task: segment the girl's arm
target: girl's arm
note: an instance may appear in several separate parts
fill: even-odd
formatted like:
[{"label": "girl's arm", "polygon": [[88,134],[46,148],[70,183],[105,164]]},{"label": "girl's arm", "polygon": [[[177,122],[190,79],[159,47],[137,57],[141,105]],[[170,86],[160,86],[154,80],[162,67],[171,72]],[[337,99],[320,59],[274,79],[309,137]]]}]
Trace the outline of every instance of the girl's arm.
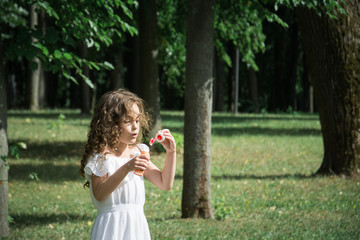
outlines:
[{"label": "girl's arm", "polygon": [[93,195],[97,201],[102,201],[116,189],[116,188],[126,176],[129,172],[135,170],[135,169],[144,170],[149,166],[149,162],[147,157],[143,156],[139,156],[134,158],[119,168],[115,173],[109,176],[108,173],[102,177],[97,176],[93,174],[91,177]]},{"label": "girl's arm", "polygon": [[166,158],[164,167],[162,171],[157,168],[150,160],[149,164],[144,173],[145,177],[156,186],[163,190],[167,191],[172,188],[175,175],[176,161],[176,144],[174,139],[169,130],[166,129],[162,131],[165,137],[165,141],[161,143],[166,150]]}]

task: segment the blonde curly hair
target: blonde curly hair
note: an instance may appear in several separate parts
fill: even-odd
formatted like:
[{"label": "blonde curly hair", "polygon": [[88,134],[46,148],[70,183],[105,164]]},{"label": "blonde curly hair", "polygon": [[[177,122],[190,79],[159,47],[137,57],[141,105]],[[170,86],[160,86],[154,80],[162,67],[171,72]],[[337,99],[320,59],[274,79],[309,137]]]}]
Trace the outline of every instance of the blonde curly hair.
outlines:
[{"label": "blonde curly hair", "polygon": [[[119,89],[105,93],[100,99],[96,107],[95,107],[93,116],[88,134],[88,139],[83,156],[81,160],[81,166],[79,171],[81,176],[85,177],[84,168],[88,161],[89,157],[95,153],[105,153],[113,148],[117,143],[122,130],[121,129],[121,125],[125,118],[131,114],[133,104],[137,104],[139,108],[140,112],[139,118],[140,122],[140,129],[137,141],[138,142],[142,141],[143,137],[149,133],[150,127],[150,116],[145,107],[145,102],[135,94],[125,89]],[[88,188],[90,184],[88,180],[83,186]]]}]

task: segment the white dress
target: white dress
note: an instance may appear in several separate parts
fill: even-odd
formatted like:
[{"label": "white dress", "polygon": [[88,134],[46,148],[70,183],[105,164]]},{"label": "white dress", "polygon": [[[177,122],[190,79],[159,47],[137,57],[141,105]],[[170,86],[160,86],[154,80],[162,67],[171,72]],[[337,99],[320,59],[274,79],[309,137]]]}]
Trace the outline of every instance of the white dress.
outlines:
[{"label": "white dress", "polygon": [[111,175],[119,168],[130,160],[130,158],[120,158],[110,155],[94,154],[89,160],[84,169],[86,178],[90,181],[90,192],[93,205],[97,208],[98,214],[95,220],[91,233],[91,240],[143,240],[150,239],[150,234],[147,221],[143,209],[145,201],[145,192],[143,176],[138,176],[131,172],[127,174],[127,175],[115,190],[104,200],[100,202],[95,199],[92,191],[91,174],[102,177],[107,173]]}]

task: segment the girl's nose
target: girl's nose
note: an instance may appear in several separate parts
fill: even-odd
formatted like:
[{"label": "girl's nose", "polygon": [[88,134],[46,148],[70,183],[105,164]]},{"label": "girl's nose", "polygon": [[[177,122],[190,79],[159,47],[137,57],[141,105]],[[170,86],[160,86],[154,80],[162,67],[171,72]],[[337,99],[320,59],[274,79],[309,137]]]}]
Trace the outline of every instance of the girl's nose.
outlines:
[{"label": "girl's nose", "polygon": [[133,121],[132,127],[133,129],[137,129],[139,127],[139,123],[137,121]]}]

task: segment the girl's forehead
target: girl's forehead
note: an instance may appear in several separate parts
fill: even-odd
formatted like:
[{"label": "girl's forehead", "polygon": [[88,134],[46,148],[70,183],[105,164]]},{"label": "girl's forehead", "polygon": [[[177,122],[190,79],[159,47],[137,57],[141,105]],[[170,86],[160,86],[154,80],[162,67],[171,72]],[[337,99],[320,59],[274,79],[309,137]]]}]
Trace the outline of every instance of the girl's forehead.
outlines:
[{"label": "girl's forehead", "polygon": [[139,115],[140,115],[140,111],[139,106],[135,103],[133,103],[133,104],[130,108],[127,114],[127,116],[136,117]]}]

